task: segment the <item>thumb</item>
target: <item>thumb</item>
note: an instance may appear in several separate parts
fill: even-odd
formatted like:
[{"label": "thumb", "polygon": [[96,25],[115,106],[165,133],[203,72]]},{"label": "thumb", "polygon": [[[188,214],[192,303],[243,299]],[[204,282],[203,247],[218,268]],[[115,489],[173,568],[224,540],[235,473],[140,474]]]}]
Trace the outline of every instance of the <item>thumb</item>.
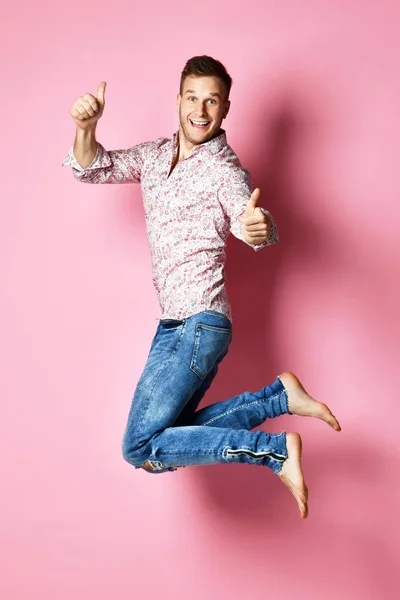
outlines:
[{"label": "thumb", "polygon": [[99,84],[97,92],[97,99],[99,103],[103,106],[104,106],[105,102],[105,97],[106,81],[105,83],[104,81]]},{"label": "thumb", "polygon": [[259,188],[256,188],[252,193],[247,205],[246,210],[246,212],[252,212],[258,205],[258,201],[260,196],[260,192]]}]

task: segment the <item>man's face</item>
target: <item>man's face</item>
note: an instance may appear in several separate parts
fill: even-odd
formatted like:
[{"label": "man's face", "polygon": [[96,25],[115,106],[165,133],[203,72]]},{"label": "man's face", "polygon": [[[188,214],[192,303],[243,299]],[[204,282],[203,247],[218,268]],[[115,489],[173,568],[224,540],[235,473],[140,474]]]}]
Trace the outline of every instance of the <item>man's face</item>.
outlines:
[{"label": "man's face", "polygon": [[178,94],[177,100],[180,124],[180,129],[187,141],[196,145],[203,143],[209,140],[217,133],[220,128],[222,121],[226,116],[229,110],[230,102],[226,97],[227,92],[225,84],[219,78],[212,76],[188,76],[184,81],[182,95]]}]

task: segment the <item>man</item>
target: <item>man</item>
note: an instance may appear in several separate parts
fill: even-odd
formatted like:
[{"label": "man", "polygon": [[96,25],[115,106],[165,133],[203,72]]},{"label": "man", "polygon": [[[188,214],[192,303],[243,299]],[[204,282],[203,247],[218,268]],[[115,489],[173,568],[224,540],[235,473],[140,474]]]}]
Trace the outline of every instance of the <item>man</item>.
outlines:
[{"label": "man", "polygon": [[256,251],[278,241],[276,226],[270,212],[258,206],[260,189],[251,190],[250,177],[227,142],[225,129],[220,128],[230,109],[229,96],[232,80],[221,62],[207,56],[190,58],[182,72],[177,104],[180,128],[171,139],[164,138],[142,143],[125,150],[107,151],[95,138],[95,127],[104,110],[106,82],[99,85],[96,97],[88,93],[78,98],[69,110],[77,126],[75,142],[63,164],[72,166],[74,175],[82,183],[141,183],[146,223],[153,268],[153,280],[162,313],[143,373],[135,391],[123,440],[123,457],[134,466],[155,474],[172,471],[185,466],[236,462],[262,465],[271,468],[296,497],[302,519],[308,515],[308,493],[301,466],[301,439],[298,433],[268,434],[261,430],[250,431],[269,418],[290,414],[318,417],[340,432],[340,425],[327,406],[311,398],[295,375],[286,371],[270,385],[254,393],[247,392],[196,411],[217,372],[219,364],[227,353],[232,336],[232,315],[225,287],[225,242],[230,231]]}]

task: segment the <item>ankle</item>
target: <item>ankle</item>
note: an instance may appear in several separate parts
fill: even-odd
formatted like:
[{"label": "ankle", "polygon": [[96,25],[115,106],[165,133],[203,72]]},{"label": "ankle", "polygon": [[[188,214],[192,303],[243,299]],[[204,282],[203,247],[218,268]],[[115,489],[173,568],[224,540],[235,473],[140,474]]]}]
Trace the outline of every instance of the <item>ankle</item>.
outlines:
[{"label": "ankle", "polygon": [[289,414],[289,415],[293,415],[292,407],[290,401],[288,388],[285,385],[283,380],[282,382],[282,377],[284,377],[287,372],[282,373],[282,374],[277,376],[277,378],[280,382],[283,388],[282,392],[284,396],[286,405],[284,408],[283,412]]}]

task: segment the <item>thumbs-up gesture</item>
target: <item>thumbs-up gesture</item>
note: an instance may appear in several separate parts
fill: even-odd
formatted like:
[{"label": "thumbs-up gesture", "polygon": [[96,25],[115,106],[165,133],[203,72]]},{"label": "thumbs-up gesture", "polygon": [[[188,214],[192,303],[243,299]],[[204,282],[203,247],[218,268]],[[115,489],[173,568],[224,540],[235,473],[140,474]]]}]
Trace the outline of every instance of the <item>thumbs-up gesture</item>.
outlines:
[{"label": "thumbs-up gesture", "polygon": [[96,97],[89,93],[87,93],[79,97],[70,108],[70,114],[78,127],[83,130],[87,130],[91,128],[95,128],[99,119],[103,114],[105,103],[105,96],[106,82],[102,81],[99,85],[97,91],[97,97]]},{"label": "thumbs-up gesture", "polygon": [[257,187],[252,193],[247,205],[244,213],[238,217],[243,226],[243,232],[245,240],[252,245],[256,245],[264,243],[268,237],[270,226],[270,221],[268,216],[264,214],[260,207],[258,206],[258,202],[260,195],[260,191]]}]

